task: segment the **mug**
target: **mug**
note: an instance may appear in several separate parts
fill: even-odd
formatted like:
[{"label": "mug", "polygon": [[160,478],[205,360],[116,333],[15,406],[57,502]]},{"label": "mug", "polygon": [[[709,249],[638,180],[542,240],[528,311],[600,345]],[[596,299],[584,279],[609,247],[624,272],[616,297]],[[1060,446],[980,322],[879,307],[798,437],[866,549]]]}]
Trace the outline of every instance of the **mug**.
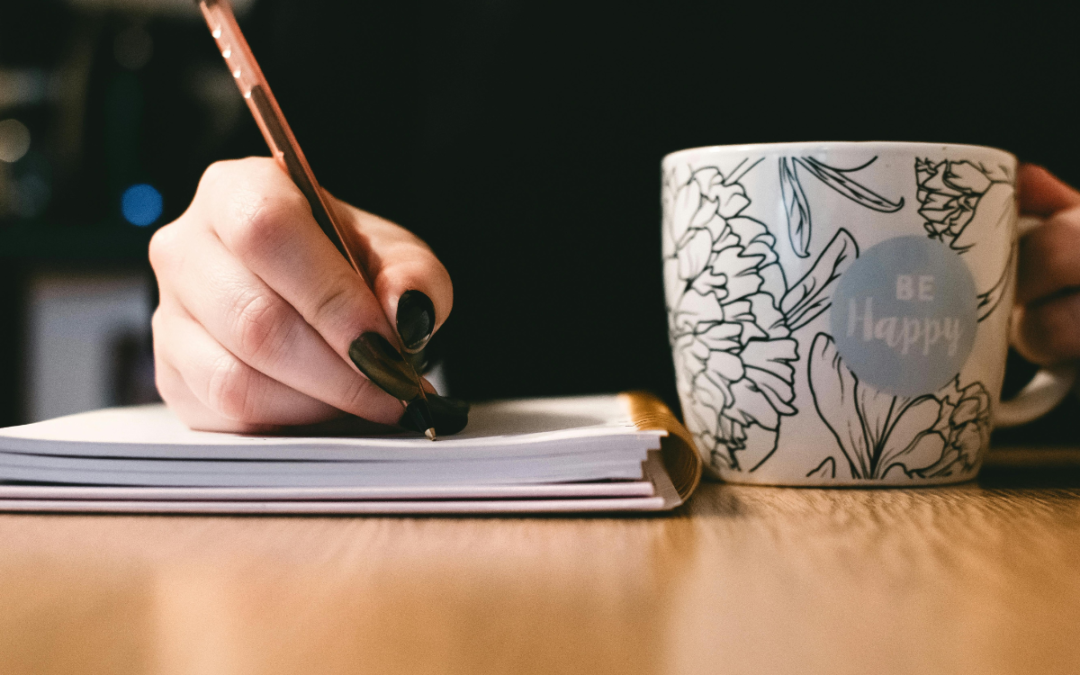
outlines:
[{"label": "mug", "polygon": [[1014,401],[1000,402],[1018,255],[1017,159],[1007,151],[968,145],[886,142],[824,142],[706,147],[670,153],[662,161],[663,263],[669,331],[684,419],[711,474],[731,482],[779,485],[906,486],[959,482],[974,478],[988,449],[992,425],[1024,423],[1050,410],[1072,388],[1072,368],[1044,369]]}]

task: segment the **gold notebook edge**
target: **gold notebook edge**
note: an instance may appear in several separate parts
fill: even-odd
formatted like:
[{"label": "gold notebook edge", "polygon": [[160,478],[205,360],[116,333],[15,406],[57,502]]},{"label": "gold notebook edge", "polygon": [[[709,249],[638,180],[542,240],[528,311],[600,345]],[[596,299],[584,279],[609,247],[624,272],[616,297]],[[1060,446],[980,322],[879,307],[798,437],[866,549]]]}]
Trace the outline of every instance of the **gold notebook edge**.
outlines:
[{"label": "gold notebook edge", "polygon": [[702,461],[689,432],[677,419],[663,402],[652,394],[642,391],[632,391],[619,394],[619,398],[627,405],[632,422],[639,430],[664,430],[668,435],[661,440],[660,455],[665,469],[679,497],[684,501],[694,492],[701,480],[703,471]]}]

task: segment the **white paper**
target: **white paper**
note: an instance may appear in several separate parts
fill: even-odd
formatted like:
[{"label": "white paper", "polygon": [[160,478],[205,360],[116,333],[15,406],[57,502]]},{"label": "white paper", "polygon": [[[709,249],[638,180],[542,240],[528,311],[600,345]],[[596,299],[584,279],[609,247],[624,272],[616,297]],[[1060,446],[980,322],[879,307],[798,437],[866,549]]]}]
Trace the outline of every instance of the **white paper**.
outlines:
[{"label": "white paper", "polygon": [[598,448],[611,448],[614,436],[637,440],[637,449],[653,449],[664,432],[636,430],[621,402],[613,396],[521,400],[474,404],[467,429],[459,434],[431,442],[418,433],[363,437],[318,437],[264,436],[201,432],[188,429],[164,405],[156,405],[106,409],[62,417],[38,423],[0,429],[0,451],[39,454],[191,459],[366,460],[427,461],[451,457],[455,459],[587,453]]},{"label": "white paper", "polygon": [[227,488],[214,487],[210,488],[188,487],[179,488],[52,485],[0,485],[0,500],[73,500],[106,501],[189,501],[216,502],[247,501],[306,501],[469,500],[513,500],[540,499],[653,497],[658,493],[651,480],[638,480],[526,485],[465,485],[445,486],[423,485],[387,487]]},{"label": "white paper", "polygon": [[631,423],[624,403],[615,396],[505,401],[474,405],[466,432],[433,443],[415,434],[307,438],[192,432],[162,405],[108,409],[0,430],[0,480],[80,485],[223,488],[391,488],[535,485],[608,480],[640,481],[647,452],[658,448],[663,431],[640,431]]},{"label": "white paper", "polygon": [[645,512],[668,510],[682,503],[663,468],[658,452],[650,452],[644,466],[648,481],[627,482],[579,483],[566,485],[438,488],[420,487],[396,489],[341,490],[329,489],[178,489],[51,486],[0,486],[0,512],[113,513],[159,514],[342,515],[388,515],[542,513]]}]

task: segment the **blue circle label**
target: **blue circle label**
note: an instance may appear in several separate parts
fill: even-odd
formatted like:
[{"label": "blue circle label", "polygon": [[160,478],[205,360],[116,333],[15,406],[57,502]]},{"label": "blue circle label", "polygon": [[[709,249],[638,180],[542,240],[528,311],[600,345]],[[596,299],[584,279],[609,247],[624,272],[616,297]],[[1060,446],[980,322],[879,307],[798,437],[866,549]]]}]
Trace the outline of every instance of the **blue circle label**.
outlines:
[{"label": "blue circle label", "polygon": [[888,240],[872,247],[857,258],[839,280],[832,299],[830,326],[839,354],[848,368],[862,381],[882,391],[901,396],[918,396],[936,391],[957,375],[969,356],[977,328],[977,294],[971,271],[960,255],[943,243],[920,236],[906,236]]}]

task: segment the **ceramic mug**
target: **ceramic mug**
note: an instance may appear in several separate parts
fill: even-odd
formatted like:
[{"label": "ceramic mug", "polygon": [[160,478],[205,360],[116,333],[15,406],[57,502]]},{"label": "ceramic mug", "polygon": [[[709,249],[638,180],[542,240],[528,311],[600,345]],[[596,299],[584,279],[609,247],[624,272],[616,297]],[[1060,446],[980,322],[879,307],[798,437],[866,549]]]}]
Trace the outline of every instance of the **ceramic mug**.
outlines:
[{"label": "ceramic mug", "polygon": [[1043,370],[1013,401],[1000,401],[1016,272],[1018,229],[1015,156],[1002,150],[976,146],[921,143],[825,142],[708,147],[678,151],[662,159],[663,257],[669,332],[684,418],[712,475],[734,482],[785,485],[914,485],[958,482],[974,478],[987,451],[992,426],[1029,421],[1051,409],[1072,387],[1073,369]]}]

